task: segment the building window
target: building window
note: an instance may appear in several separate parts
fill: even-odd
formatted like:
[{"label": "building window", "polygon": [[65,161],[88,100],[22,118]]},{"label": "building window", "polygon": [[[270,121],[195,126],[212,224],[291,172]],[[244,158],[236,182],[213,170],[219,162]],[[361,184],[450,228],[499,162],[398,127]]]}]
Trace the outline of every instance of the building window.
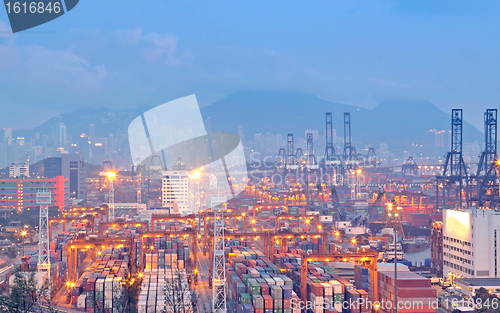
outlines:
[{"label": "building window", "polygon": [[477,271],[477,276],[489,276],[489,271],[487,270],[485,271]]}]

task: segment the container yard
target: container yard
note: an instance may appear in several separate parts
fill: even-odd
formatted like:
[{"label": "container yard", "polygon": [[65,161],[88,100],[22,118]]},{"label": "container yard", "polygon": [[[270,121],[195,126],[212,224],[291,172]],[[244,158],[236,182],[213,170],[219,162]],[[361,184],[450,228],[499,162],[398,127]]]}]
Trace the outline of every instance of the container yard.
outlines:
[{"label": "container yard", "polygon": [[[264,192],[255,194],[251,189],[236,198],[225,213],[223,224],[225,235],[223,252],[226,310],[232,313],[329,313],[340,312],[363,313],[374,311],[369,303],[395,301],[393,266],[379,255],[387,255],[387,249],[394,248],[392,228],[382,228],[376,233],[353,231],[364,227],[369,222],[376,223],[386,218],[385,204],[376,193],[364,200],[347,198],[347,193],[340,188],[337,194],[340,198],[336,205],[318,203],[312,207],[303,202],[303,197],[289,198],[286,203],[265,203],[260,199],[262,194],[270,193],[272,186],[263,184],[256,187]],[[198,215],[168,214],[170,210],[161,210],[161,214],[126,207],[117,210],[113,223],[107,219],[109,208],[74,209],[64,213],[65,219],[54,218],[50,231],[51,294],[58,307],[85,312],[119,313],[133,306],[139,313],[162,312],[212,312],[212,305],[223,300],[213,301],[213,289],[219,288],[212,269],[217,258],[214,251],[214,230],[216,218],[213,211],[203,211]],[[426,297],[429,305],[437,296],[430,287],[430,280],[409,270],[414,265],[409,262],[410,267],[399,264],[397,301],[419,301]],[[427,244],[424,234],[415,239],[398,238],[398,246],[405,246],[405,252],[421,249]],[[37,253],[24,258],[13,269],[25,272],[37,272]],[[434,219],[429,213],[409,213],[405,215],[417,227],[424,227]],[[334,196],[324,194],[324,201],[331,201]],[[382,307],[377,307],[378,312],[393,312]],[[346,307],[346,303],[357,303],[355,307]],[[436,312],[421,308],[418,312]],[[339,216],[351,217],[344,221]]]},{"label": "container yard", "polygon": [[[147,222],[122,219],[112,223],[98,219],[92,227],[90,221],[74,220],[62,221],[68,224],[64,227],[60,224],[54,228],[50,244],[51,284],[52,294],[59,306],[87,312],[120,312],[129,305],[135,306],[140,313],[161,312],[209,312],[212,304],[212,240],[213,215],[204,212],[203,219],[207,222],[193,229],[194,218],[172,215],[165,218],[151,215],[153,219]],[[336,255],[361,255],[372,250],[371,244],[376,241],[375,250],[389,244],[390,235],[372,236],[367,246],[360,236],[357,242],[350,239],[332,224],[322,223],[315,212],[311,214],[302,206],[271,205],[258,207],[258,211],[251,207],[240,207],[239,215],[226,218],[225,227],[232,229],[224,243],[224,252],[227,311],[234,313],[292,313],[307,312],[322,313],[345,312],[362,313],[371,312],[369,301],[394,301],[393,265],[379,262],[374,282],[371,269],[357,260],[335,259]],[[427,299],[426,305],[437,297],[430,287],[430,280],[411,272],[407,266],[399,264],[398,283],[398,300],[405,301]],[[24,272],[37,272],[37,255],[24,257],[14,268]],[[304,273],[302,269],[304,259],[319,255],[328,256],[320,261],[308,261]],[[137,289],[137,298],[129,304],[124,300],[133,288]],[[253,214],[263,222],[256,227],[252,225]],[[356,308],[345,309],[345,303],[360,303]],[[305,281],[305,295],[300,284]],[[417,312],[436,312],[422,309]],[[292,229],[301,229],[298,234]],[[332,227],[326,234],[326,227]],[[245,228],[252,231],[245,234]],[[198,262],[194,264],[196,253]]]}]

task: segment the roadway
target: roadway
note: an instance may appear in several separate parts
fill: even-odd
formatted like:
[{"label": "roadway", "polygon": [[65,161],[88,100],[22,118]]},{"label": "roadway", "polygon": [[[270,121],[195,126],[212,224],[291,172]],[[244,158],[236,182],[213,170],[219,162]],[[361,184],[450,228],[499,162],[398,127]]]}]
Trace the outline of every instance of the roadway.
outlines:
[{"label": "roadway", "polygon": [[199,240],[197,244],[198,252],[198,274],[197,285],[192,285],[196,291],[197,297],[197,313],[208,313],[212,311],[212,290],[209,286],[209,268],[210,264],[208,251],[205,257],[203,254],[203,250]]}]

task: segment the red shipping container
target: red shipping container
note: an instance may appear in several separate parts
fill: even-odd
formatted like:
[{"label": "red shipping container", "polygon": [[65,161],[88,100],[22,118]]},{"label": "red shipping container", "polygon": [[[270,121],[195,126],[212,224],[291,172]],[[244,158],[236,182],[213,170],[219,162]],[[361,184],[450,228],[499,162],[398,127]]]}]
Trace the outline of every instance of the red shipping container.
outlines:
[{"label": "red shipping container", "polygon": [[291,299],[283,299],[283,309],[290,309],[291,307]]},{"label": "red shipping container", "polygon": [[407,287],[399,288],[398,286],[398,297],[403,297],[401,298],[410,297],[433,297],[433,298],[437,297],[437,294],[436,289],[432,288],[433,287],[428,288],[422,287],[413,287],[411,288]]},{"label": "red shipping container", "polygon": [[273,298],[269,295],[262,295],[262,296],[264,300],[264,308],[267,309],[273,309]]},{"label": "red shipping container", "polygon": [[368,294],[365,290],[361,289],[359,289],[355,290],[359,293],[361,299],[363,299],[364,300],[360,301],[362,304],[360,308],[361,312],[364,313],[368,312],[369,307],[368,304]]},{"label": "red shipping container", "polygon": [[311,284],[311,293],[312,293],[317,296],[323,296],[323,286],[319,283],[315,283]]},{"label": "red shipping container", "polygon": [[261,288],[261,295],[269,295],[269,286],[265,283],[259,283],[259,284]]}]

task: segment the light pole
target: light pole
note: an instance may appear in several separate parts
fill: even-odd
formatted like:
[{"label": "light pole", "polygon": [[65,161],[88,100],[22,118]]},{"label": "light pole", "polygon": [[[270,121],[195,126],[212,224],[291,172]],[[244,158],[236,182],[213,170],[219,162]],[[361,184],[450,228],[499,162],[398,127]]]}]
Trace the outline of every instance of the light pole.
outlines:
[{"label": "light pole", "polygon": [[357,199],[359,199],[359,196],[358,196],[360,192],[359,183],[359,176],[362,172],[361,168],[356,170],[355,188],[355,194],[356,192],[355,197]]},{"label": "light pole", "polygon": [[24,229],[21,233],[23,239],[21,240],[23,240],[22,243],[23,253],[23,257],[25,256],[24,247],[25,237],[27,233],[26,229],[25,231]]},{"label": "light pole", "polygon": [[397,263],[398,265],[397,258],[397,231],[395,227],[394,230],[394,246],[395,256],[394,260],[395,266],[395,286],[394,284],[395,292],[395,313],[399,312],[398,311],[397,300],[398,295],[397,292]]},{"label": "light pole", "polygon": [[114,221],[115,217],[114,198],[114,180],[116,177],[116,173],[111,171],[106,173],[109,183],[109,201],[108,199],[109,204],[108,213],[110,216],[111,221]]}]

